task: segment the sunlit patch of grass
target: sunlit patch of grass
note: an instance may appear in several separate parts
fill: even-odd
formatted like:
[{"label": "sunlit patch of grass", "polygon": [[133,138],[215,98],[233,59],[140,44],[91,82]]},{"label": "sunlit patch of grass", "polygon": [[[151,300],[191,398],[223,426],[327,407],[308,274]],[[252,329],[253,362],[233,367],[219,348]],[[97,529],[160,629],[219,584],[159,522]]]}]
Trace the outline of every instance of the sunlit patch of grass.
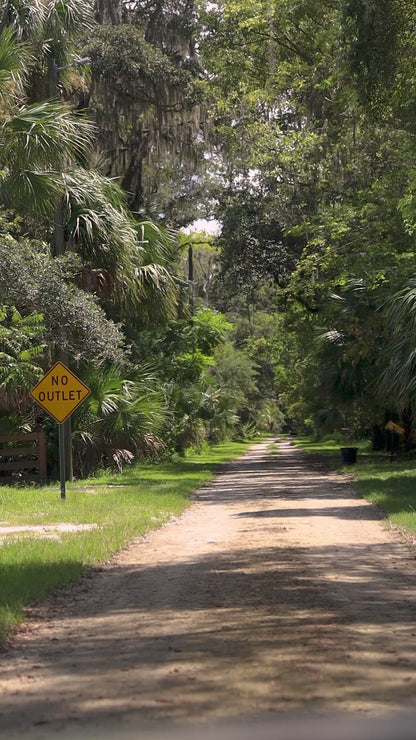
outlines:
[{"label": "sunlit patch of grass", "polygon": [[369,456],[368,460],[356,470],[357,487],[360,493],[373,503],[379,506],[386,514],[390,523],[405,533],[411,535],[416,535],[416,501],[415,497],[416,479],[416,461],[397,457],[391,460],[386,456],[376,455],[373,459]]}]

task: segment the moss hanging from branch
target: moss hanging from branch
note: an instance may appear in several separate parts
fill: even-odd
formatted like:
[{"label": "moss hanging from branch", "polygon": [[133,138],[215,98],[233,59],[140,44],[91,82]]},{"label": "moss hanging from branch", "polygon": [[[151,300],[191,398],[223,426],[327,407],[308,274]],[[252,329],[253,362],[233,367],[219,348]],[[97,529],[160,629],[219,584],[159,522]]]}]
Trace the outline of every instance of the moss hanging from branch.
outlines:
[{"label": "moss hanging from branch", "polygon": [[119,178],[123,188],[130,193],[129,204],[136,211],[143,210],[146,185],[143,163],[149,163],[157,169],[164,160],[195,163],[200,137],[200,112],[198,80],[199,70],[192,39],[193,15],[192,4],[177,2],[167,8],[159,3],[147,6],[145,11],[132,4],[124,16],[125,23],[108,22],[112,13],[101,11],[98,17],[106,22],[94,32],[93,39],[85,50],[91,60],[93,76],[90,105],[100,132],[97,142],[97,150],[107,175]]}]

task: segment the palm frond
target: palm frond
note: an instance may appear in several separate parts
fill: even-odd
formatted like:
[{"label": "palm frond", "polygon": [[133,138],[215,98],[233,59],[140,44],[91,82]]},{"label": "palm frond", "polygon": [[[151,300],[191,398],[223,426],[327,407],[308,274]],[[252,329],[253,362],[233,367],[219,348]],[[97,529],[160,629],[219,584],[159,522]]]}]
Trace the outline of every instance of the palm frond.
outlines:
[{"label": "palm frond", "polygon": [[40,166],[56,169],[62,169],[63,164],[69,159],[83,156],[92,140],[94,128],[90,123],[74,115],[69,107],[60,102],[44,102],[22,107],[16,112],[4,123],[2,128],[3,146],[2,158],[11,166],[23,169],[29,161],[33,166]]},{"label": "palm frond", "polygon": [[61,182],[58,173],[23,170],[24,171],[13,171],[9,177],[4,177],[0,182],[0,196],[2,201],[7,205],[11,207],[17,208],[23,213],[25,212],[52,215],[54,200],[59,192],[61,187]]},{"label": "palm frond", "polygon": [[93,4],[88,0],[47,0],[46,4],[45,27],[55,36],[67,35],[75,33],[80,34],[81,30],[87,30],[93,27],[94,23],[93,14]]},{"label": "palm frond", "polygon": [[90,30],[94,26],[93,5],[89,0],[47,0],[45,17],[43,22],[42,31],[42,37],[44,44],[44,50],[53,56],[62,63],[65,61],[65,57],[73,42],[74,36],[79,36],[84,31]]},{"label": "palm frond", "polygon": [[179,251],[178,231],[160,226],[151,221],[144,221],[139,223],[136,227],[140,244],[142,249],[142,258],[143,264],[150,263],[156,263],[167,266],[175,265]]},{"label": "palm frond", "polygon": [[143,325],[151,325],[167,319],[174,319],[176,315],[177,299],[177,286],[173,276],[163,265],[153,264],[147,264],[136,267],[133,279],[124,293],[123,308],[127,315],[137,317]]},{"label": "palm frond", "polygon": [[65,190],[64,203],[66,227],[72,238],[73,247],[81,256],[84,262],[95,269],[105,270],[111,277],[112,298],[122,300],[126,292],[130,292],[140,251],[139,245],[133,219],[126,206],[125,195],[116,183],[96,172],[76,167],[64,177]]},{"label": "palm frond", "polygon": [[161,430],[165,415],[164,403],[159,382],[150,369],[146,368],[131,370],[127,378],[121,367],[113,366],[105,370],[98,371],[89,367],[84,373],[83,377],[91,392],[88,402],[94,416],[94,427],[100,430],[101,438],[105,440],[108,446],[130,449],[140,445],[147,436],[157,435]]},{"label": "palm frond", "polygon": [[46,4],[41,0],[7,0],[2,5],[0,16],[0,30],[9,29],[18,41],[26,41],[36,37],[46,18]]},{"label": "palm frond", "polygon": [[8,118],[3,124],[1,131],[0,163],[2,167],[2,177],[0,183],[0,196],[8,206],[17,207],[24,213],[32,212],[52,214],[56,197],[65,191],[61,173],[68,161],[82,155],[90,143],[93,129],[90,124],[73,115],[69,108],[57,102],[46,102],[23,107]]},{"label": "palm frond", "polygon": [[3,98],[13,96],[13,86],[15,93],[21,92],[23,82],[25,78],[26,70],[26,66],[29,60],[29,53],[27,47],[20,43],[16,43],[13,30],[12,28],[3,28],[0,33],[0,96]]}]

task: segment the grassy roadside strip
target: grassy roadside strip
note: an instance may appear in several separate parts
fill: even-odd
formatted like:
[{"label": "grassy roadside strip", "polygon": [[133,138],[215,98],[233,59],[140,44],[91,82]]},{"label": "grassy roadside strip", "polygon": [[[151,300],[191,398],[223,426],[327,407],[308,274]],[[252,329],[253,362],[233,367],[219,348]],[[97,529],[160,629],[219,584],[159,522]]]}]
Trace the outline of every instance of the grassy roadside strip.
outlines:
[{"label": "grassy roadside strip", "polygon": [[373,452],[368,441],[358,441],[354,444],[349,445],[358,447],[357,463],[352,465],[343,465],[340,449],[342,445],[334,440],[328,440],[320,442],[312,442],[309,438],[299,437],[293,441],[305,450],[322,456],[333,470],[342,470],[353,475],[358,493],[371,502],[377,505],[384,511],[387,523],[404,534],[412,544],[416,544],[416,456],[395,455],[391,461],[387,452]]},{"label": "grassy roadside strip", "polygon": [[105,561],[135,538],[182,513],[191,502],[190,495],[214,476],[222,464],[242,455],[249,446],[248,442],[227,442],[206,449],[199,455],[191,454],[183,459],[157,464],[139,464],[125,469],[122,475],[106,472],[94,478],[67,484],[67,499],[61,502],[58,484],[39,487],[22,487],[0,486],[0,527],[64,524],[90,524],[96,527],[87,531],[56,533],[44,532],[42,536],[34,532],[0,535],[0,647],[11,631],[23,618],[23,608],[77,578],[86,566]]}]

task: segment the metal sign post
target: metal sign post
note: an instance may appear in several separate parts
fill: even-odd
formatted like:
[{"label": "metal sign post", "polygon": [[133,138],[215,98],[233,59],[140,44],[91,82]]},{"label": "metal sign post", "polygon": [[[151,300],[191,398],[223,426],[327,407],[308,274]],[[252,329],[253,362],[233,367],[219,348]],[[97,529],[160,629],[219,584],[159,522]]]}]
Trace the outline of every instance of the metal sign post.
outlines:
[{"label": "metal sign post", "polygon": [[62,501],[66,498],[66,459],[64,424],[60,423],[62,424],[58,424],[59,446],[59,458],[60,480],[60,495]]},{"label": "metal sign post", "polygon": [[35,401],[54,418],[58,425],[59,441],[59,456],[61,499],[65,499],[66,462],[65,445],[64,423],[76,409],[90,395],[90,389],[73,373],[61,362],[57,362],[34,387],[30,394]]}]

